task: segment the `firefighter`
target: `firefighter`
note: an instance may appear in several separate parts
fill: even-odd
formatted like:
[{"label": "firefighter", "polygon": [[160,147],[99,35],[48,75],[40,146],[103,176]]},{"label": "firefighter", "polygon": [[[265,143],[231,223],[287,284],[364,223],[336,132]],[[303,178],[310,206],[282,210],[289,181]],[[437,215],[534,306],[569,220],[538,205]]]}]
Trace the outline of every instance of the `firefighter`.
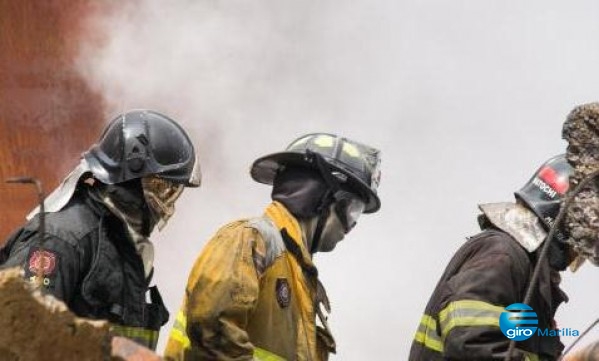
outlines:
[{"label": "firefighter", "polygon": [[165,357],[170,360],[303,360],[315,361],[326,360],[330,352],[335,352],[335,343],[327,324],[325,314],[331,310],[324,288],[318,279],[318,273],[312,259],[314,253],[331,251],[355,225],[361,213],[374,213],[380,208],[380,201],[377,195],[380,159],[378,150],[351,140],[330,134],[317,133],[303,136],[296,140],[284,151],[256,159],[251,168],[251,176],[257,182],[272,185],[272,202],[261,217],[235,221],[222,227],[207,244],[194,264],[189,277],[182,308],[177,317],[166,348]]},{"label": "firefighter", "polygon": [[[542,245],[559,211],[561,202],[569,186],[568,180],[573,171],[564,156],[560,155],[547,161],[515,195],[516,201],[512,203],[483,204],[479,206],[482,213],[478,218],[482,231],[469,239],[454,255],[440,279],[426,307],[412,344],[409,361],[462,360],[504,360],[510,340],[499,327],[499,319],[506,306],[524,301],[526,291]],[[563,230],[558,230],[555,238],[550,245],[548,261],[542,263],[540,278],[529,306],[538,314],[538,329],[555,329],[556,325],[553,318],[557,308],[567,297],[559,287],[559,273],[569,265],[574,257]],[[535,336],[517,343],[511,360],[556,360],[563,348],[558,337],[539,337]]]},{"label": "firefighter", "polygon": [[[42,286],[45,291],[62,300],[77,316],[111,321],[114,335],[128,337],[149,348],[155,349],[159,329],[168,319],[168,313],[156,287],[149,287],[153,272],[153,247],[148,238],[155,227],[162,229],[174,211],[174,204],[185,187],[199,187],[200,173],[193,144],[184,130],[173,120],[160,113],[149,110],[134,110],[118,116],[105,129],[99,141],[83,154],[79,164],[45,200],[45,230],[42,244],[38,233],[39,209],[33,211],[28,222],[11,236],[0,251],[0,264],[2,268],[17,266],[23,267],[26,278]],[[149,293],[150,302],[146,302],[146,293]]]}]

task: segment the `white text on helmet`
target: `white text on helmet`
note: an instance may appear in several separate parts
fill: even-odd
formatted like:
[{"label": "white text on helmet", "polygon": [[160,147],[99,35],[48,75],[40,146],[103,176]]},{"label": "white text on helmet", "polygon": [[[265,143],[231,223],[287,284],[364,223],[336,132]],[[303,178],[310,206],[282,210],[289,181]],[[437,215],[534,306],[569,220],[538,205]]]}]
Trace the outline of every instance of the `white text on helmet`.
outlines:
[{"label": "white text on helmet", "polygon": [[535,177],[532,183],[538,187],[539,187],[539,189],[552,198],[554,198],[555,197],[557,193],[553,188],[537,177]]}]

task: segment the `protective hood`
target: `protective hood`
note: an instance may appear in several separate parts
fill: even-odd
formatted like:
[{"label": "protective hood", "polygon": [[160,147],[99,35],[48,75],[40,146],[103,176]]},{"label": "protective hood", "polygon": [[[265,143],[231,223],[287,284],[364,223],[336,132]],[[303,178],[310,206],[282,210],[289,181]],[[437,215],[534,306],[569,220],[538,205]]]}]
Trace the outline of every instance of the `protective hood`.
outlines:
[{"label": "protective hood", "polygon": [[281,203],[296,217],[302,219],[307,219],[321,215],[322,207],[326,206],[324,196],[328,189],[327,185],[323,179],[317,171],[302,167],[290,167],[278,173],[273,182],[272,199]]},{"label": "protective hood", "polygon": [[151,219],[149,209],[145,202],[143,195],[143,191],[137,180],[133,180],[126,182],[113,185],[105,185],[101,187],[94,187],[89,189],[88,194],[93,200],[104,205],[113,214],[121,220],[125,226],[128,234],[143,262],[146,277],[149,276],[153,267],[154,255],[154,247],[148,237],[154,226]]},{"label": "protective hood", "polygon": [[537,250],[546,238],[547,234],[539,218],[530,210],[521,204],[505,202],[505,203],[480,204],[479,208],[491,223],[511,236],[525,249],[531,253]]},{"label": "protective hood", "polygon": [[[44,199],[45,211],[47,213],[52,213],[60,211],[71,199],[76,189],[80,179],[87,173],[91,173],[90,167],[86,160],[82,158],[78,166],[73,169],[70,174],[65,177],[59,186]],[[26,216],[27,220],[31,220],[40,211],[39,206],[35,208]]]}]

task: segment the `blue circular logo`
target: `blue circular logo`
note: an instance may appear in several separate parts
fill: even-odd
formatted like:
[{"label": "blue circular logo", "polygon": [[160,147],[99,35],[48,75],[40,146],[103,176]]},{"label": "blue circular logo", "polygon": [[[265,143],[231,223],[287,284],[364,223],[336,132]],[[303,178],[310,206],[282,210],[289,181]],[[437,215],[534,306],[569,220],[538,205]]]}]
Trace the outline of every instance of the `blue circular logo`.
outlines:
[{"label": "blue circular logo", "polygon": [[537,329],[538,321],[536,312],[528,305],[521,303],[514,303],[505,308],[506,312],[502,312],[499,319],[499,325],[504,335],[511,340],[518,341],[522,341],[532,337]]}]

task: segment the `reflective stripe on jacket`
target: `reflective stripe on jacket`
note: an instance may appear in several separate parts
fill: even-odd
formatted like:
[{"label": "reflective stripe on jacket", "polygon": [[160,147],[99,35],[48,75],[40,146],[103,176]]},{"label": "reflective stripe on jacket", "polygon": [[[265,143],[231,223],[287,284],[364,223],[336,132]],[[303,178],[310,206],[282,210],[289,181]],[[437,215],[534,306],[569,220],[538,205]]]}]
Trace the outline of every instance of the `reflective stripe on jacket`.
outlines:
[{"label": "reflective stripe on jacket", "polygon": [[110,329],[111,333],[116,336],[120,336],[125,337],[134,341],[138,344],[142,345],[155,351],[159,335],[159,330],[153,330],[140,327],[130,327],[118,325],[112,325]]},{"label": "reflective stripe on jacket", "polygon": [[415,340],[438,352],[443,352],[443,341],[452,330],[456,327],[485,326],[499,327],[499,316],[505,309],[484,302],[473,300],[458,300],[460,301],[450,302],[439,314],[438,320],[426,314],[423,316],[415,337]]},{"label": "reflective stripe on jacket", "polygon": [[[510,341],[499,328],[499,317],[506,306],[523,300],[536,255],[527,253],[510,235],[493,227],[484,231],[468,240],[454,255],[437,285],[425,309],[413,341],[409,361],[482,360],[503,360]],[[538,328],[553,328],[552,320],[557,307],[563,301],[563,295],[556,284],[551,281],[549,265],[545,265],[542,270],[538,286],[530,306],[538,313]],[[525,341],[518,342],[512,360],[516,361],[527,360],[556,360],[563,347],[557,337],[542,337],[534,336]]]},{"label": "reflective stripe on jacket", "polygon": [[233,222],[220,229],[207,244],[194,265],[189,278],[183,305],[177,317],[165,351],[165,358],[172,360],[192,360],[201,359],[278,361],[282,360],[313,361],[326,360],[330,351],[334,351],[334,344],[328,330],[316,325],[317,308],[322,300],[317,299],[317,295],[325,295],[317,280],[317,271],[302,241],[301,231],[298,223],[282,204],[275,202],[268,207],[264,217]]}]

